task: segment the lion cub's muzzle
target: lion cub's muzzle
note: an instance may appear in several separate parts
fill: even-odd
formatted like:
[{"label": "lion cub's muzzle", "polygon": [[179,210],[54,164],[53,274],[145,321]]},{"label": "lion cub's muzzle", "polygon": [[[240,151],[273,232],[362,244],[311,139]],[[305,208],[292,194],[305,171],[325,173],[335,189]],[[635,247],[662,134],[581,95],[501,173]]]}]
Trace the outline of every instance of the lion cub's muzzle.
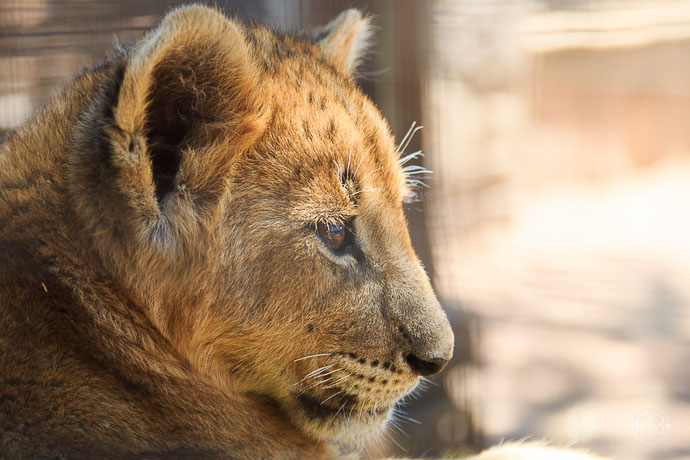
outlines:
[{"label": "lion cub's muzzle", "polygon": [[419,268],[417,277],[410,281],[409,278],[402,283],[398,284],[398,289],[392,291],[399,294],[390,297],[390,317],[395,319],[395,342],[402,359],[411,372],[419,376],[429,376],[441,372],[453,355],[454,335],[449,322],[429,283],[428,278]]}]

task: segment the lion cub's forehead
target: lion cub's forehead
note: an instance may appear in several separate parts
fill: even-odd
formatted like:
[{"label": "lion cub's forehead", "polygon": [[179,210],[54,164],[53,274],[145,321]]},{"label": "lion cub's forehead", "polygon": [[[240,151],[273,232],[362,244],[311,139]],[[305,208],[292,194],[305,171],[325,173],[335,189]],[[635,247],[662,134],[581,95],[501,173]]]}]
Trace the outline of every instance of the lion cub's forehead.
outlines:
[{"label": "lion cub's forehead", "polygon": [[333,208],[342,208],[344,213],[353,212],[351,205],[372,191],[389,202],[399,204],[405,193],[405,181],[400,167],[394,141],[387,124],[375,106],[358,88],[351,77],[343,74],[322,57],[317,47],[307,40],[297,37],[279,35],[262,26],[253,26],[245,30],[262,74],[260,81],[262,92],[270,102],[270,119],[266,131],[257,146],[269,161],[277,163],[276,167],[268,169],[272,174],[290,176],[291,184],[297,184],[316,201],[328,201],[322,205]]}]

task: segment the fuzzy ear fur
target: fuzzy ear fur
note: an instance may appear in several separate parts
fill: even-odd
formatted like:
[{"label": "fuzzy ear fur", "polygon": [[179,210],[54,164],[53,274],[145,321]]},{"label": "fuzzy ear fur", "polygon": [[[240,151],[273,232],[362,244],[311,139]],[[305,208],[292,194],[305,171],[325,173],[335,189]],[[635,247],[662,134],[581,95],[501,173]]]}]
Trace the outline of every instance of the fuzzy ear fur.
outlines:
[{"label": "fuzzy ear fur", "polygon": [[323,54],[333,61],[340,69],[348,75],[352,75],[369,48],[373,31],[370,18],[362,16],[361,12],[355,9],[350,9],[343,12],[317,33],[317,43]]},{"label": "fuzzy ear fur", "polygon": [[[252,91],[258,76],[250,58],[243,34],[239,27],[215,10],[197,5],[178,9],[166,16],[159,27],[139,42],[129,58],[122,82],[118,104],[114,112],[114,124],[127,133],[145,135],[149,156],[152,162],[156,192],[159,201],[174,188],[175,176],[183,161],[182,151],[187,147],[186,142],[192,132],[197,143],[200,136],[205,137],[212,131],[217,135],[247,134],[247,122],[252,122],[257,108]],[[231,158],[226,152],[219,152],[226,158],[213,158],[215,152],[207,152],[211,157],[194,159],[204,165],[187,165],[186,172],[208,174],[210,168],[224,170],[222,162]],[[208,177],[199,177],[198,183],[208,183]]]},{"label": "fuzzy ear fur", "polygon": [[256,92],[259,73],[250,55],[242,27],[213,9],[196,5],[177,9],[168,14],[159,25],[116,62],[111,63],[90,111],[83,115],[70,162],[71,183],[78,209],[95,234],[105,238],[103,247],[112,246],[112,240],[135,242],[170,252],[180,240],[189,239],[202,220],[209,217],[224,190],[231,163],[237,154],[247,150],[265,129],[267,117]]}]

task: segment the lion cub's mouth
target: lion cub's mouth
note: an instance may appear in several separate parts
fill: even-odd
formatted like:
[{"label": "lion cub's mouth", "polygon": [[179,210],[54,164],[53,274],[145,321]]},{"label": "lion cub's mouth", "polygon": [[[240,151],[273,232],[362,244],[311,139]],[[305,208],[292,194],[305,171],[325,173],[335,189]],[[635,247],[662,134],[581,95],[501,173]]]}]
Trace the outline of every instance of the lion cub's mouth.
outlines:
[{"label": "lion cub's mouth", "polygon": [[307,418],[331,430],[338,430],[337,426],[346,425],[351,432],[354,425],[368,426],[370,430],[385,423],[398,400],[413,389],[419,380],[412,372],[406,372],[392,363],[363,357],[350,353],[339,352],[331,354],[320,364],[324,364],[310,372],[296,385],[291,394]]},{"label": "lion cub's mouth", "polygon": [[352,415],[355,411],[359,414],[360,409],[370,416],[380,416],[388,413],[393,405],[380,405],[377,407],[370,407],[366,409],[364,405],[357,405],[358,400],[356,396],[352,395],[346,395],[333,404],[326,403],[306,394],[297,394],[295,396],[307,414],[314,418],[325,420],[337,418],[341,412],[344,417]]}]

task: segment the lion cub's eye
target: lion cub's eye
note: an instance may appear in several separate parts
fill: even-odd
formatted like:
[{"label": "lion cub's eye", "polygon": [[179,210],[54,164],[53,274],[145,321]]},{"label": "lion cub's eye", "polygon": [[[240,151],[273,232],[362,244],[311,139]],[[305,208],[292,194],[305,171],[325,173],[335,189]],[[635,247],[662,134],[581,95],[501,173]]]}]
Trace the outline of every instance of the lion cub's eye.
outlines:
[{"label": "lion cub's eye", "polygon": [[332,250],[336,252],[343,248],[346,238],[346,230],[344,224],[331,224],[317,223],[317,231],[330,248]]}]

